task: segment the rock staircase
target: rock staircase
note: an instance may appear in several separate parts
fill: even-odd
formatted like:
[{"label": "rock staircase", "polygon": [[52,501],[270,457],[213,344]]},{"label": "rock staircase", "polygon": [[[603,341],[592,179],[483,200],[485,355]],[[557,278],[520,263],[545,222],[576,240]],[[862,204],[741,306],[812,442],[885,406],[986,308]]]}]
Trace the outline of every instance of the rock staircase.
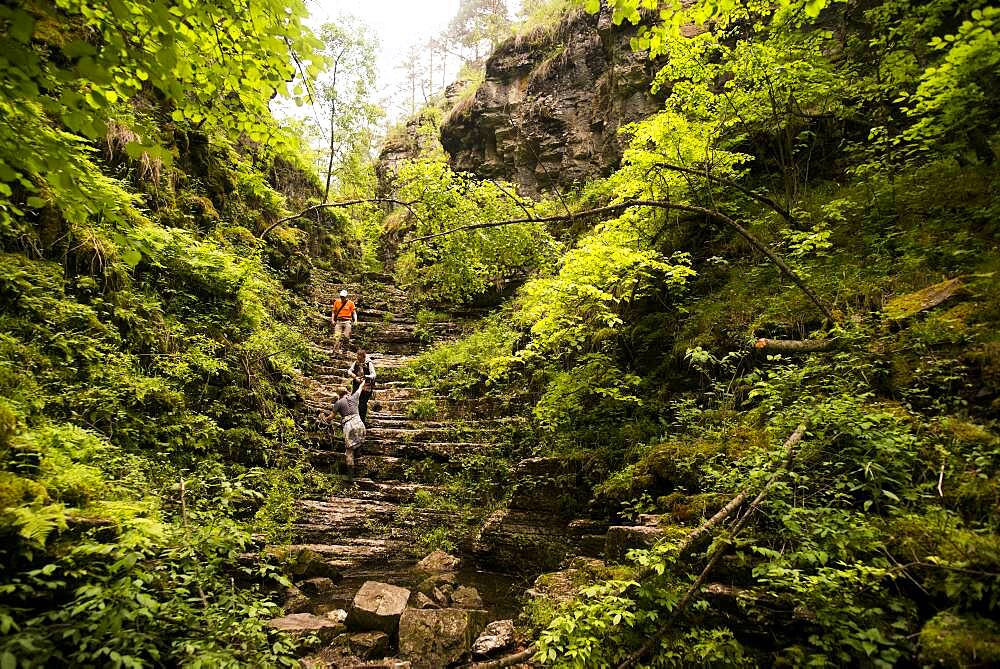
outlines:
[{"label": "rock staircase", "polygon": [[[324,498],[299,500],[298,520],[292,529],[296,542],[291,549],[310,548],[331,564],[347,571],[366,572],[412,564],[421,557],[417,547],[420,534],[430,527],[447,525],[450,514],[412,505],[419,494],[437,494],[432,473],[458,469],[458,457],[490,449],[505,421],[471,416],[447,418],[460,408],[447,398],[431,396],[430,391],[412,386],[403,368],[429,345],[428,334],[435,342],[459,336],[463,323],[451,320],[419,324],[406,295],[385,274],[363,274],[360,283],[339,284],[323,274],[314,279],[311,290],[316,325],[311,331],[311,347],[317,361],[305,377],[307,407],[312,414],[309,457],[319,469],[346,474],[343,442],[338,420],[331,426],[318,421],[319,414],[331,410],[340,388],[349,383],[346,371],[355,356],[350,351],[334,354],[328,320],[330,300],[344,287],[358,306],[359,322],[354,329],[351,346],[363,345],[374,360],[377,376],[376,390],[369,406],[367,440],[355,458],[355,477]],[[420,419],[411,407],[420,400],[427,406],[427,398],[433,398],[439,409],[432,418]]]}]

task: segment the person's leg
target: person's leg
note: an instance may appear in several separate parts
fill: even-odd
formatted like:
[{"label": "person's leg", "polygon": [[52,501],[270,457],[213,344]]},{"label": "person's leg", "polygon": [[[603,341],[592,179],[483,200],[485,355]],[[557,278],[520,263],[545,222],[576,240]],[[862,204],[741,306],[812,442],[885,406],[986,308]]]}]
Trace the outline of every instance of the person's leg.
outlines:
[{"label": "person's leg", "polygon": [[363,423],[367,426],[368,403],[372,395],[372,391],[362,391],[359,398],[359,414]]},{"label": "person's leg", "polygon": [[343,321],[344,326],[343,331],[344,340],[349,343],[351,339],[352,327],[352,320]]},{"label": "person's leg", "polygon": [[343,330],[344,321],[337,321],[334,326],[333,333],[333,344],[332,348],[335,353],[339,353],[341,344],[341,338]]},{"label": "person's leg", "polygon": [[353,480],[355,473],[355,461],[354,457],[355,449],[349,446],[347,446],[345,450],[345,460],[347,477]]}]

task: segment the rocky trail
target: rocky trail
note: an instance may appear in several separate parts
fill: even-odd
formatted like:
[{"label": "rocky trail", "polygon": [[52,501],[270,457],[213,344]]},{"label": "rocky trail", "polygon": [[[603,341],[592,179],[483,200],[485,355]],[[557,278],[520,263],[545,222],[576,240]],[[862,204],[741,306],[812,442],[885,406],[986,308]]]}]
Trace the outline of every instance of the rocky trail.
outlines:
[{"label": "rocky trail", "polygon": [[[340,474],[342,483],[328,494],[298,500],[291,545],[272,548],[289,564],[296,584],[285,593],[286,616],[272,621],[273,626],[303,637],[314,635],[307,664],[314,667],[391,666],[436,669],[472,659],[487,659],[516,648],[513,621],[525,596],[539,596],[538,584],[526,593],[536,574],[570,563],[569,576],[554,579],[560,591],[542,596],[566,597],[573,592],[572,574],[600,555],[621,555],[629,548],[647,545],[659,536],[656,517],[641,517],[637,526],[609,527],[607,522],[567,514],[567,508],[589,496],[577,462],[556,458],[526,458],[515,447],[506,454],[518,463],[506,485],[511,492],[508,503],[480,520],[456,546],[459,557],[432,550],[428,534],[462,524],[454,509],[432,503],[445,497],[441,478],[469,466],[467,459],[493,452],[526,424],[476,400],[457,401],[414,385],[405,367],[432,344],[457,338],[480,312],[419,317],[407,295],[387,275],[367,273],[356,283],[341,284],[318,272],[310,290],[316,325],[309,332],[315,361],[303,378],[310,424],[308,457],[318,469]],[[367,438],[355,458],[354,478],[348,476],[339,421],[327,425],[318,417],[331,410],[340,390],[350,382],[346,372],[359,345],[370,353],[377,371],[376,389],[369,408]],[[345,287],[358,305],[359,319],[349,346],[335,355],[328,320],[329,300]]]},{"label": "rocky trail", "polygon": [[[283,555],[297,583],[285,593],[286,616],[272,621],[272,626],[302,637],[314,636],[307,665],[322,667],[383,666],[443,667],[468,657],[480,634],[486,635],[477,647],[481,658],[514,647],[512,619],[527,582],[523,575],[480,570],[473,562],[435,551],[427,560],[426,533],[455,522],[452,511],[437,509],[427,502],[441,495],[441,473],[460,469],[463,456],[493,450],[501,434],[513,421],[486,414],[413,386],[403,368],[431,343],[457,337],[473,313],[456,314],[453,320],[420,321],[407,295],[382,274],[365,274],[360,283],[340,284],[319,273],[310,290],[316,316],[310,337],[316,363],[305,375],[306,406],[312,418],[308,456],[319,469],[341,474],[343,483],[326,496],[298,500],[292,545],[272,548]],[[367,438],[355,458],[354,478],[348,476],[339,421],[327,425],[318,416],[331,410],[341,388],[350,382],[346,373],[358,345],[369,351],[376,368],[376,390],[369,406]],[[328,322],[319,317],[329,313],[330,298],[345,287],[358,305],[359,320],[347,349],[336,355]],[[398,661],[382,659],[395,653],[407,659]]]}]

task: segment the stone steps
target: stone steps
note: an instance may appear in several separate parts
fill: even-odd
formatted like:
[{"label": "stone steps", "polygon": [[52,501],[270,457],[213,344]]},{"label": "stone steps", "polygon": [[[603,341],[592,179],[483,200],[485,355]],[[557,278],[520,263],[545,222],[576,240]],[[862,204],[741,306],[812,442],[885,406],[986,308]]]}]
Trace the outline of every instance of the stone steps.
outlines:
[{"label": "stone steps", "polygon": [[335,543],[298,543],[288,546],[289,552],[297,552],[305,549],[309,549],[321,555],[327,563],[334,567],[342,569],[353,569],[364,566],[397,564],[410,561],[407,549],[413,544],[409,540],[370,538],[341,539]]},{"label": "stone steps", "polygon": [[295,534],[302,541],[310,543],[326,543],[332,538],[341,543],[345,538],[352,539],[364,538],[381,540],[412,539],[421,524],[439,524],[448,512],[411,508],[407,510],[405,517],[400,512],[400,504],[380,500],[339,496],[320,500],[300,500],[298,504],[299,518],[294,525]]},{"label": "stone steps", "polygon": [[[412,506],[420,494],[440,495],[441,489],[435,485],[443,473],[457,471],[464,455],[492,450],[501,430],[524,422],[490,418],[449,398],[415,386],[406,367],[429,346],[428,340],[440,341],[457,337],[468,325],[465,319],[483,315],[477,312],[426,323],[418,323],[414,312],[422,307],[409,300],[405,292],[393,286],[334,281],[332,274],[315,274],[311,301],[315,312],[310,339],[311,362],[303,378],[303,404],[316,422],[306,436],[313,447],[304,454],[317,469],[348,474],[338,419],[330,427],[318,420],[319,413],[331,410],[341,388],[351,382],[346,372],[356,355],[348,349],[334,354],[328,318],[330,301],[345,287],[358,306],[360,324],[353,330],[352,345],[363,346],[371,354],[377,373],[376,391],[369,406],[369,427],[363,447],[356,453],[353,479],[340,484],[332,494],[299,500],[294,537],[336,565],[355,570],[412,559],[417,536],[428,528],[449,524],[453,513]],[[413,405],[429,398],[435,401],[436,411],[425,419],[409,415]],[[467,416],[451,419],[451,412],[464,412]],[[368,281],[382,281],[385,277],[368,277]]]}]

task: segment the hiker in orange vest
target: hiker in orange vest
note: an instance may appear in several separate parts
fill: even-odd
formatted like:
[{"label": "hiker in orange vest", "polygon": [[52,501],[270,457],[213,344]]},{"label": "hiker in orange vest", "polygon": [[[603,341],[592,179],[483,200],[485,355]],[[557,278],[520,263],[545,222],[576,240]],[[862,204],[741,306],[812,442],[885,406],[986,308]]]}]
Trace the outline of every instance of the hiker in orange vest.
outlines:
[{"label": "hiker in orange vest", "polygon": [[354,302],[348,299],[348,294],[347,290],[341,290],[338,299],[333,302],[331,313],[331,327],[333,331],[333,349],[334,353],[339,353],[341,349],[341,335],[350,341],[352,326],[358,319],[356,308]]}]

